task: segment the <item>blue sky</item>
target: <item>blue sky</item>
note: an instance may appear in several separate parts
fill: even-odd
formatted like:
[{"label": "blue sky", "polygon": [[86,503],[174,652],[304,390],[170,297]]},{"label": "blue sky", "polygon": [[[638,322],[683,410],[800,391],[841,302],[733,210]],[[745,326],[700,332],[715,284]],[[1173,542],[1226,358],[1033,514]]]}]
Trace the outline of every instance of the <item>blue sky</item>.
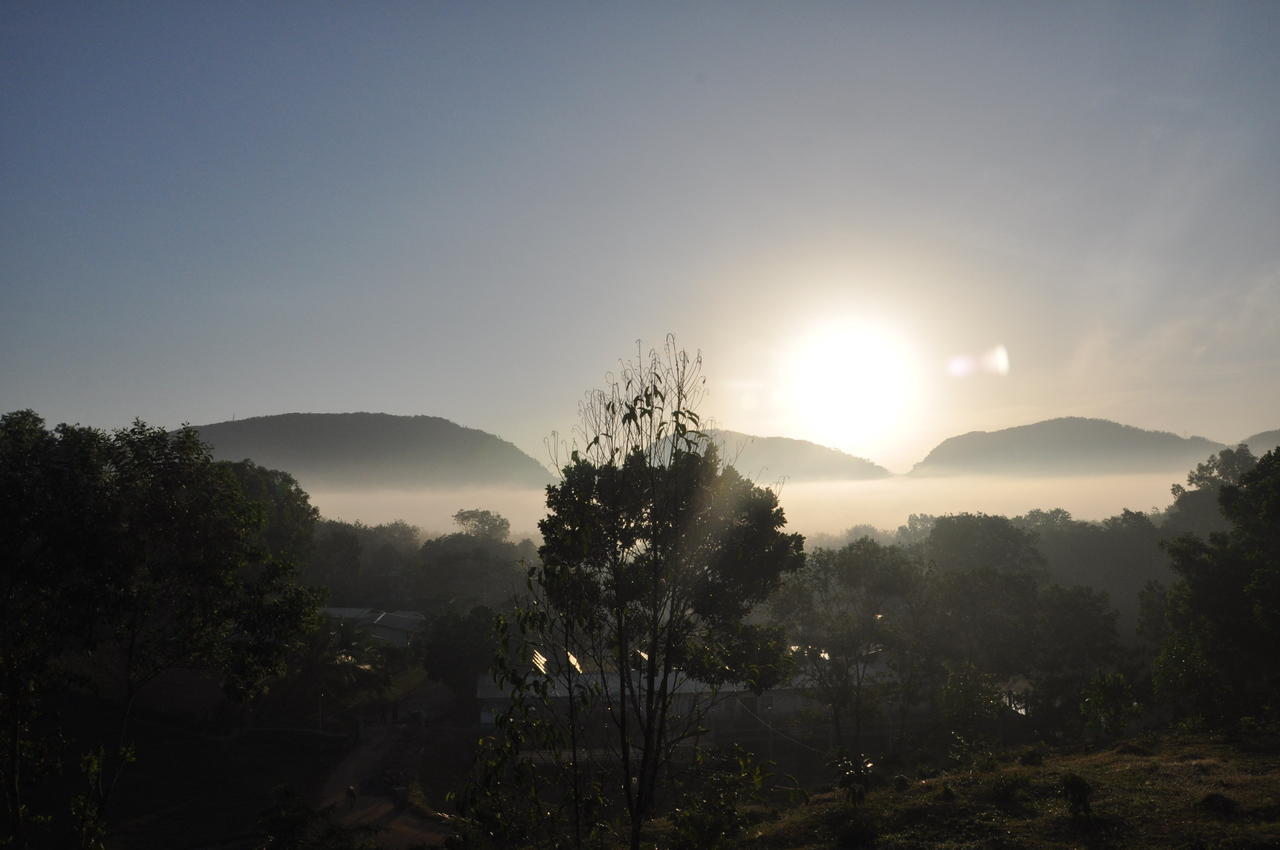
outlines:
[{"label": "blue sky", "polygon": [[[0,25],[0,407],[37,409],[46,419],[116,427],[137,416],[167,426],[290,411],[370,410],[438,415],[501,434],[542,459],[541,437],[573,425],[576,400],[619,358],[670,332],[705,355],[709,414],[728,429],[814,439],[904,469],[950,434],[1080,414],[1230,441],[1280,424],[1280,108],[1280,3],[970,3],[642,4],[250,3],[64,4],[6,3]],[[1009,373],[950,376],[946,363],[1004,345]]]}]

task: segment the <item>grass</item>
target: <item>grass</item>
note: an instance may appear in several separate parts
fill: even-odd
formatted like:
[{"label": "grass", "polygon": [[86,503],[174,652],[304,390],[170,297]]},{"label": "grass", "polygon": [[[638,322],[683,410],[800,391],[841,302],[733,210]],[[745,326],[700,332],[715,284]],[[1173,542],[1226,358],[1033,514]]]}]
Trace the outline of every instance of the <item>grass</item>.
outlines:
[{"label": "grass", "polygon": [[[1201,736],[1178,736],[1127,743],[1092,753],[1045,752],[1042,758],[1021,758],[1014,752],[988,770],[957,772],[911,782],[901,791],[888,780],[872,788],[861,806],[853,806],[835,791],[813,796],[810,803],[771,812],[773,818],[750,829],[738,846],[760,850],[801,850],[805,848],[1093,848],[1280,848],[1280,748],[1272,741],[1243,746]],[[1071,814],[1062,792],[1064,775],[1079,775],[1092,790],[1088,814]]]}]

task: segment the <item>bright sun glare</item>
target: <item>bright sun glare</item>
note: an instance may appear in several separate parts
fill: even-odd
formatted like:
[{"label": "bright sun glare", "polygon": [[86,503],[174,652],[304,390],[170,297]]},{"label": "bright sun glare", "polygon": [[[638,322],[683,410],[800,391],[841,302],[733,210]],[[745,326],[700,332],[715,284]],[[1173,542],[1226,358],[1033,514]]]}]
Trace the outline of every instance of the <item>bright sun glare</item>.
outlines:
[{"label": "bright sun glare", "polygon": [[833,322],[810,331],[783,359],[781,365],[779,401],[783,404],[793,435],[864,456],[875,456],[901,426],[918,397],[919,381],[912,351],[901,337],[881,325],[857,322]]}]

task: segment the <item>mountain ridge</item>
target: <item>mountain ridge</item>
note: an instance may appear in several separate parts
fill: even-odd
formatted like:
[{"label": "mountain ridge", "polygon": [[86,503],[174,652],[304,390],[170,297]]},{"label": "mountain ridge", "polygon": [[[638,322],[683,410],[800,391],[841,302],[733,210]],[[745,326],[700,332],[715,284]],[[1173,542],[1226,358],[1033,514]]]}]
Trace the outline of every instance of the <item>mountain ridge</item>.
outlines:
[{"label": "mountain ridge", "polygon": [[1030,424],[991,431],[975,431],[949,438],[938,444],[909,474],[915,476],[932,476],[970,474],[1058,475],[1181,471],[1189,468],[1227,446],[1197,435],[1185,438],[1169,432],[1148,430],[1103,419],[1080,417],[1059,417]]},{"label": "mountain ridge", "polygon": [[721,450],[723,460],[750,478],[765,478],[764,471],[785,479],[799,481],[844,480],[859,480],[889,477],[892,473],[883,467],[867,459],[805,440],[785,437],[753,435],[725,429],[711,428],[704,431]]},{"label": "mountain ridge", "polygon": [[355,413],[285,413],[193,426],[217,459],[237,461],[247,458],[258,464],[290,472],[307,489],[351,489],[480,486],[515,486],[542,487],[553,480],[548,469],[514,445],[489,432],[463,426],[442,417],[361,412]]},{"label": "mountain ridge", "polygon": [[1252,435],[1240,441],[1249,447],[1251,452],[1255,455],[1260,456],[1272,450],[1280,447],[1280,429],[1273,429]]},{"label": "mountain ridge", "polygon": [[[260,464],[290,472],[307,488],[352,489],[490,486],[542,487],[555,480],[549,469],[514,445],[496,435],[435,416],[358,412],[354,413],[284,413],[194,426],[219,460],[251,459]],[[1183,472],[1226,446],[1202,437],[1184,437],[1096,418],[1060,417],[993,431],[973,431],[943,440],[906,474],[919,477],[973,474],[1075,475],[1141,472]],[[805,440],[711,428],[705,434],[721,448],[722,458],[750,478],[801,481],[866,480],[890,477],[895,474],[875,462]],[[1280,443],[1280,430],[1261,432],[1243,440],[1259,455]]]}]

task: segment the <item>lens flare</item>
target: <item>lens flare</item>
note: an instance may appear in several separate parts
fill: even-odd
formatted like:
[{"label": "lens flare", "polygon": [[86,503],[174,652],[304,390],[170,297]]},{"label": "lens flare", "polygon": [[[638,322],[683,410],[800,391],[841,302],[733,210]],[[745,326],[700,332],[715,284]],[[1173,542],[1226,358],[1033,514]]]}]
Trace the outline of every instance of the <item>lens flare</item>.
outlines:
[{"label": "lens flare", "polygon": [[953,377],[962,378],[968,377],[979,372],[1001,376],[1007,376],[1010,371],[1010,358],[1006,346],[999,344],[979,356],[967,355],[956,355],[949,359],[946,368],[947,373]]}]

